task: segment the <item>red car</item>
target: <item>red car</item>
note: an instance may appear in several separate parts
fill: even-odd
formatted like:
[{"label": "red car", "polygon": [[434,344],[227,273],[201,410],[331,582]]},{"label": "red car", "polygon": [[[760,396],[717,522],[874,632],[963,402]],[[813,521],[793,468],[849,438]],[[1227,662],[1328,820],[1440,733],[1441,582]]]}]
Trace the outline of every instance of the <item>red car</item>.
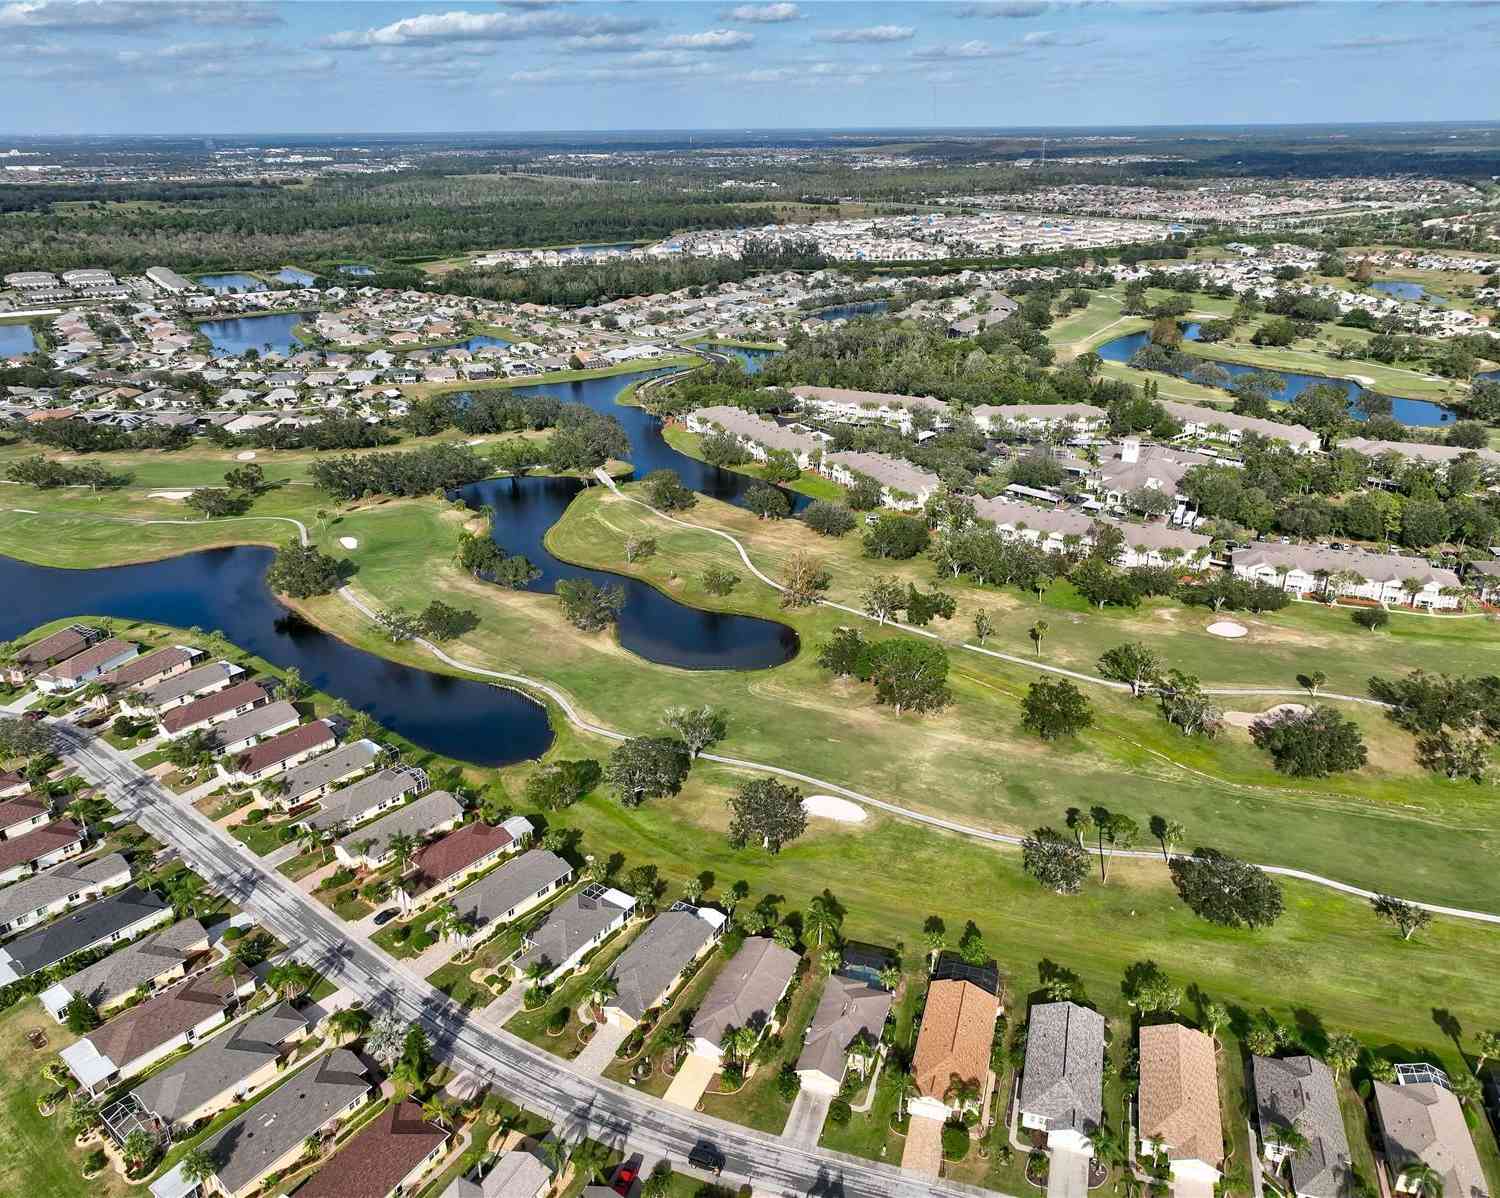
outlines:
[{"label": "red car", "polygon": [[637,1169],[627,1166],[622,1166],[616,1174],[612,1184],[612,1189],[618,1194],[624,1196],[629,1194],[638,1177]]}]

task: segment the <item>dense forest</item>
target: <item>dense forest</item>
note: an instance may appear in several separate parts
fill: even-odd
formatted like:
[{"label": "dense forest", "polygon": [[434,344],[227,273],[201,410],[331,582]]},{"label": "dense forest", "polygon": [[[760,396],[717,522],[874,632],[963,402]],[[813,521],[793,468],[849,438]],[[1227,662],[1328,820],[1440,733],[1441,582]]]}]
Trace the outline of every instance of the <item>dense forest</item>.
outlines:
[{"label": "dense forest", "polygon": [[29,269],[61,270],[94,265],[122,272],[139,272],[152,265],[169,264],[183,272],[331,261],[411,262],[488,248],[661,238],[677,230],[765,224],[775,220],[770,209],[739,206],[720,193],[684,193],[676,187],[601,183],[590,186],[505,176],[447,176],[416,174],[373,181],[366,178],[320,180],[312,185],[244,188],[161,189],[155,185],[125,190],[110,199],[138,204],[105,203],[93,188],[73,197],[93,202],[59,211],[51,206],[65,189],[40,189],[52,197],[46,210],[27,209],[17,198],[0,223],[0,274]]}]

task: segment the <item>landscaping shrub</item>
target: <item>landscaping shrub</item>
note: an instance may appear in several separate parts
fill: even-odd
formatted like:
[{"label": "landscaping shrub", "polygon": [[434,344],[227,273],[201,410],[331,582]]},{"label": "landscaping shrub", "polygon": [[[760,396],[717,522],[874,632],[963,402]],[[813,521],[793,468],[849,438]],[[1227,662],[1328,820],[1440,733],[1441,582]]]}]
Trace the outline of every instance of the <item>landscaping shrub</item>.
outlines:
[{"label": "landscaping shrub", "polygon": [[429,931],[423,929],[410,938],[410,946],[415,952],[420,953],[431,947],[435,943],[435,939]]},{"label": "landscaping shrub", "polygon": [[568,1007],[564,1006],[557,1009],[548,1019],[547,1028],[551,1034],[561,1034],[567,1026],[570,1016],[570,1011]]},{"label": "landscaping shrub", "polygon": [[944,1158],[953,1161],[962,1160],[970,1150],[971,1138],[968,1129],[960,1124],[949,1123],[944,1125],[942,1132],[942,1146]]},{"label": "landscaping shrub", "polygon": [[243,822],[247,824],[260,824],[266,820],[268,813],[265,809],[258,808],[246,814]]},{"label": "landscaping shrub", "polygon": [[836,1098],[830,1104],[828,1114],[829,1121],[839,1127],[846,1126],[852,1118],[852,1109],[848,1101],[842,1098]]},{"label": "landscaping shrub", "polygon": [[801,1087],[801,1079],[792,1063],[788,1062],[783,1064],[777,1075],[776,1084],[777,1091],[783,1100],[789,1103],[795,1099]]}]

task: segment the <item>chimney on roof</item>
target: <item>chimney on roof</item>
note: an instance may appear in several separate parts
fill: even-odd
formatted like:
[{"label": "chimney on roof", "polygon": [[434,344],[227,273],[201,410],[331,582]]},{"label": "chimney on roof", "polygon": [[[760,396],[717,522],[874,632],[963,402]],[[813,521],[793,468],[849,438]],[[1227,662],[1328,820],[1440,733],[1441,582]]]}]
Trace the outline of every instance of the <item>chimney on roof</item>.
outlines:
[{"label": "chimney on roof", "polygon": [[1121,461],[1126,464],[1133,464],[1139,461],[1141,443],[1139,438],[1130,437],[1122,440],[1120,450]]}]

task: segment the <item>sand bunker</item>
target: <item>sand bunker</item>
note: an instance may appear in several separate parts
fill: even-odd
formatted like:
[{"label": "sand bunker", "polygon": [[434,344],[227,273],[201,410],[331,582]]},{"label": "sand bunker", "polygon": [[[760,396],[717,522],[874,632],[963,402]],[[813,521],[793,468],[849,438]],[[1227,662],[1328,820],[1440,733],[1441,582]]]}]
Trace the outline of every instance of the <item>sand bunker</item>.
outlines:
[{"label": "sand bunker", "polygon": [[1224,722],[1234,727],[1247,729],[1255,722],[1286,712],[1300,715],[1305,714],[1310,710],[1307,706],[1297,703],[1283,703],[1272,707],[1262,712],[1228,711],[1224,713]]},{"label": "sand bunker", "polygon": [[191,490],[163,490],[149,493],[148,498],[157,498],[165,500],[178,501],[184,500],[192,493]]},{"label": "sand bunker", "polygon": [[809,816],[820,817],[839,822],[856,823],[865,821],[867,817],[866,810],[854,802],[830,795],[809,795],[802,800],[802,807]]},{"label": "sand bunker", "polygon": [[242,461],[249,461],[254,460],[257,456],[256,451],[243,451],[236,455],[237,460]]},{"label": "sand bunker", "polygon": [[1248,633],[1248,629],[1235,621],[1221,620],[1207,626],[1207,632],[1213,635],[1228,639],[1237,639],[1245,637]]},{"label": "sand bunker", "polygon": [[342,546],[346,549],[352,550],[357,548],[359,543],[357,538],[348,536],[344,536],[339,538]]}]

